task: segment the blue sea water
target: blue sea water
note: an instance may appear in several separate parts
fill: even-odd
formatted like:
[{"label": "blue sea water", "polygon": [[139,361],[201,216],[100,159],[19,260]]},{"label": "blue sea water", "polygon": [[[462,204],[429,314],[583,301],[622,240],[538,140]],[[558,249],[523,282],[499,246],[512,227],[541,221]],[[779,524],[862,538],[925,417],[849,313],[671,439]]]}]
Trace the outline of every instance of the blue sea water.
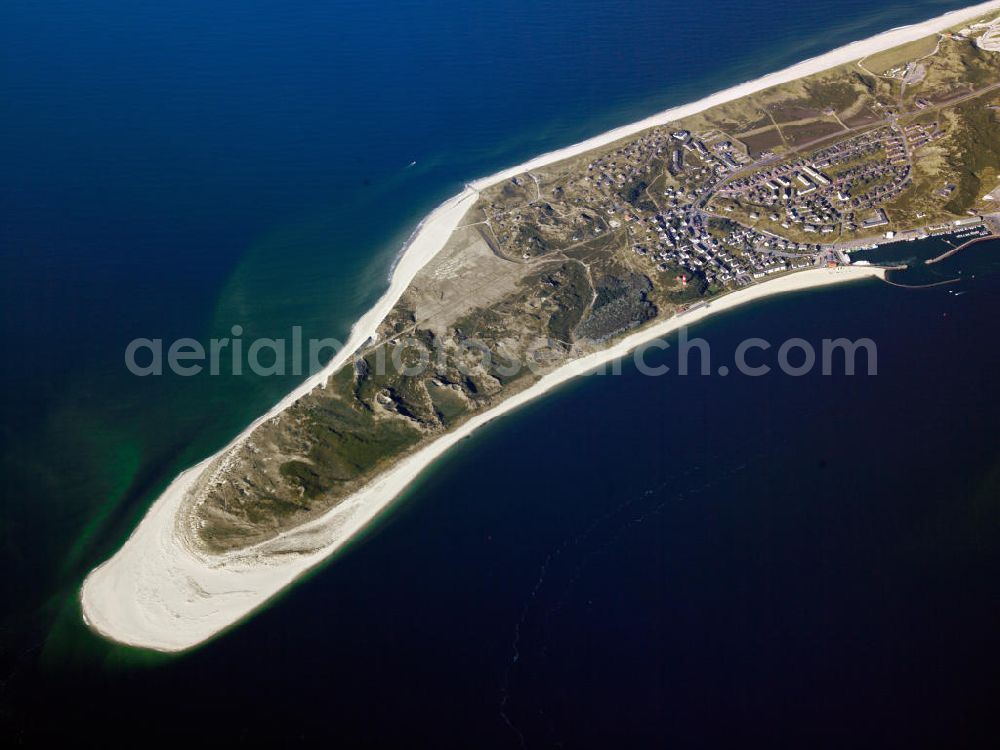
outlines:
[{"label": "blue sea water", "polygon": [[250,622],[193,654],[165,660],[107,644],[81,626],[75,592],[86,572],[112,552],[175,473],[218,448],[295,384],[295,377],[135,378],[123,367],[123,348],[134,337],[220,336],[238,323],[251,336],[281,336],[299,324],[308,336],[340,336],[383,291],[391,261],[420,218],[467,180],[888,28],[960,8],[962,2],[714,2],[286,3],[6,2],[0,8],[0,329],[6,349],[0,380],[0,548],[4,570],[0,628],[0,717],[14,738],[75,731],[85,723],[117,736],[142,728],[162,734],[426,745],[590,744],[619,737],[633,742],[797,738],[982,737],[998,666],[989,637],[997,622],[996,408],[988,391],[997,356],[981,335],[996,312],[996,287],[984,281],[959,299],[947,292],[908,293],[873,284],[769,303],[706,325],[722,341],[752,332],[877,336],[885,369],[877,379],[658,382],[636,376],[587,380],[492,426],[431,470],[388,517],[343,555]]}]

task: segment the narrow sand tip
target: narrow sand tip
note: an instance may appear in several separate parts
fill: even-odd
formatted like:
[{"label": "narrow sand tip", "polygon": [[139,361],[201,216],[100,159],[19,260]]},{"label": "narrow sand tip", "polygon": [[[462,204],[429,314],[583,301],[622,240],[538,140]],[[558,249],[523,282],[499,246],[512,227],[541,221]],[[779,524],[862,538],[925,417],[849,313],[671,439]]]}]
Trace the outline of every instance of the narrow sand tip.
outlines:
[{"label": "narrow sand tip", "polygon": [[718,313],[774,295],[869,278],[883,278],[884,270],[876,266],[810,269],[747,287],[633,334],[608,349],[568,363],[486,413],[477,416],[402,461],[322,517],[267,542],[222,556],[208,557],[193,552],[176,529],[176,513],[200,466],[183,473],[171,484],[116,555],[89,574],[80,593],[83,612],[87,624],[103,636],[128,645],[170,652],[184,650],[207,640],[246,617],[305,572],[330,557],[390,504],[427,466],[476,429],[560,385],[628,353],[648,341],[668,335]]}]

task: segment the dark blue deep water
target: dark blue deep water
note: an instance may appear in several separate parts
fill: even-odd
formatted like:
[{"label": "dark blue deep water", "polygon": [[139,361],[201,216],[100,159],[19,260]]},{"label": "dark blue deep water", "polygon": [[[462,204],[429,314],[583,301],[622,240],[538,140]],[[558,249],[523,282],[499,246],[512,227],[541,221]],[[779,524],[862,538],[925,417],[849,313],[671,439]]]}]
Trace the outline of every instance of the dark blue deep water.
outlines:
[{"label": "dark blue deep water", "polygon": [[109,645],[81,625],[75,592],[87,571],[112,553],[175,473],[218,448],[295,384],[295,377],[134,378],[123,368],[123,347],[135,336],[209,338],[239,324],[251,336],[281,336],[299,324],[308,336],[341,336],[383,290],[391,261],[419,218],[474,177],[883,30],[959,8],[963,2],[598,2],[594,0],[470,3],[6,2],[0,5],[0,431],[0,736],[27,743],[49,734],[139,742],[141,737],[442,747],[646,745],[697,746],[993,746],[997,731],[1000,521],[996,322],[1000,302],[999,246],[985,243],[934,269],[958,283],[916,291],[873,282],[772,300],[713,319],[694,330],[725,358],[743,337],[870,337],[878,344],[878,376],[644,377],[627,365],[622,376],[585,378],[479,432],[424,475],[387,516],[342,555],[237,630],[185,656],[168,658]]}]

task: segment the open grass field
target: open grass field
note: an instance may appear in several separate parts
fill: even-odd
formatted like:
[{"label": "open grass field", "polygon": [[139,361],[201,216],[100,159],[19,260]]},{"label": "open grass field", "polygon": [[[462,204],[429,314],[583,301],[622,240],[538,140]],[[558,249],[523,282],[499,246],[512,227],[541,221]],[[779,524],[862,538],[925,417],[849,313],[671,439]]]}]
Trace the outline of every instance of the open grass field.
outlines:
[{"label": "open grass field", "polygon": [[938,45],[940,37],[936,34],[892,49],[884,51],[872,56],[862,59],[859,63],[862,68],[876,75],[884,75],[887,71],[904,66],[909,62],[914,61],[926,56],[933,54]]}]

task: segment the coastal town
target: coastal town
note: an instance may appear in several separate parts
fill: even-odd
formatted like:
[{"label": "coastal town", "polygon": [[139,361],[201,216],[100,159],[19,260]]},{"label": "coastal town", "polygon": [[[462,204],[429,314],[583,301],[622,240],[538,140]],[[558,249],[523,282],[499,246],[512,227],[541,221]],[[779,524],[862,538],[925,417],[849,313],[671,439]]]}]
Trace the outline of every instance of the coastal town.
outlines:
[{"label": "coastal town", "polygon": [[[982,43],[972,27],[933,39],[932,51],[915,61],[888,61],[889,68],[869,80],[862,62],[840,75],[851,83],[838,82],[842,110],[783,91],[761,96],[756,107],[744,107],[746,127],[728,113],[653,129],[558,174],[543,171],[516,176],[505,186],[484,195],[483,235],[501,256],[531,263],[556,253],[572,257],[593,258],[601,249],[631,253],[637,262],[630,265],[676,299],[689,298],[688,288],[704,293],[745,286],[779,273],[864,261],[864,250],[883,244],[945,235],[976,236],[1000,233],[1000,170],[991,168],[984,184],[956,169],[960,155],[956,145],[986,124],[992,128],[994,145],[1000,128],[1000,56],[991,50],[990,25]],[[980,85],[943,86],[952,81],[937,69],[949,70],[957,64],[988,66]],[[1000,148],[994,146],[990,158],[1000,166]]]}]

